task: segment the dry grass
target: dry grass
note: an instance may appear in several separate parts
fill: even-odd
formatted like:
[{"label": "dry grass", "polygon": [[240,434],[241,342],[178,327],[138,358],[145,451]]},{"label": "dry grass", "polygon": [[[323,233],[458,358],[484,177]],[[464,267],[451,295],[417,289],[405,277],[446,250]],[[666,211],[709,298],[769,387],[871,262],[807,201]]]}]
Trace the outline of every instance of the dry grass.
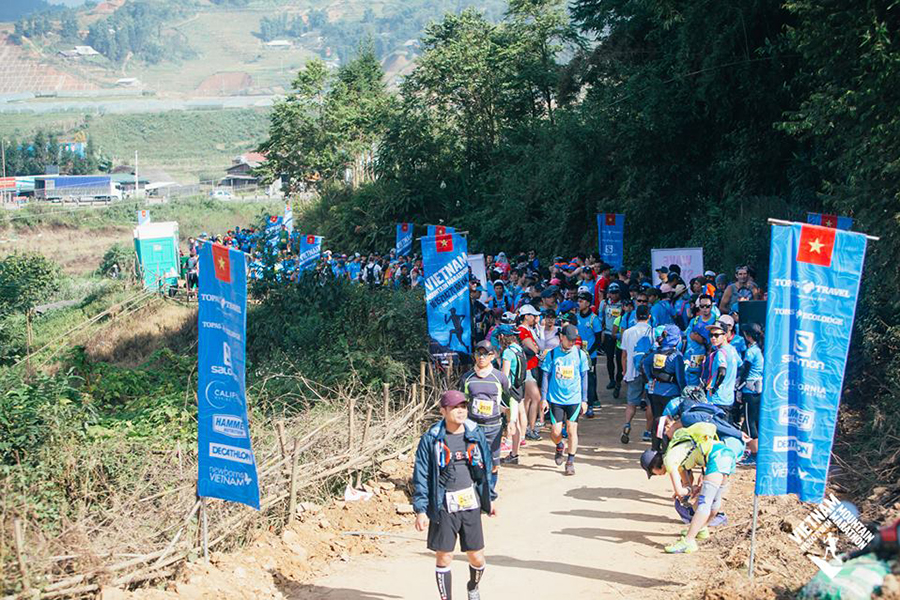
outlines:
[{"label": "dry grass", "polygon": [[82,228],[53,226],[15,232],[8,230],[0,234],[0,238],[6,243],[0,243],[0,257],[16,251],[29,251],[40,252],[60,265],[64,273],[70,275],[84,275],[97,270],[104,254],[112,244],[117,242],[131,244],[133,236],[132,228],[125,226],[112,226],[86,231]]}]

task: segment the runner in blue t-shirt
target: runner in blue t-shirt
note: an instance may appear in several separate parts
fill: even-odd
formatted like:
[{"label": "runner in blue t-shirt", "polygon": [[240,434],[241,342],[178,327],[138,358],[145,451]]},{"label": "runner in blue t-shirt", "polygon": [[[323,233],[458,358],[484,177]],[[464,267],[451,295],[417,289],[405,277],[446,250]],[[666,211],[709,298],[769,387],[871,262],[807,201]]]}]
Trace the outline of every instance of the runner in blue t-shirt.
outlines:
[{"label": "runner in blue t-shirt", "polygon": [[705,382],[711,403],[725,407],[731,407],[734,402],[734,395],[737,376],[740,360],[736,350],[727,341],[725,327],[718,322],[708,327],[711,342],[715,349],[711,357],[711,366],[709,380]]},{"label": "runner in blue t-shirt", "polygon": [[708,294],[702,294],[698,300],[699,314],[691,320],[686,331],[687,341],[685,354],[686,368],[685,373],[687,385],[692,386],[700,385],[702,366],[711,347],[708,329],[715,322],[715,318],[712,314],[713,300]]},{"label": "runner in blue t-shirt", "polygon": [[601,318],[592,311],[593,297],[589,292],[578,293],[578,310],[576,314],[578,331],[582,341],[582,348],[589,354],[591,371],[588,377],[588,407],[585,414],[585,418],[594,418],[594,404],[597,400],[596,379],[597,359],[602,337],[603,327]]},{"label": "runner in blue t-shirt", "polygon": [[578,418],[581,412],[587,409],[588,376],[590,368],[588,356],[576,347],[576,342],[579,337],[577,326],[567,325],[560,331],[560,345],[549,352],[541,363],[543,408],[550,411],[552,428],[550,437],[556,444],[555,463],[562,466],[564,446],[562,440],[563,422],[567,424],[568,442],[568,456],[566,460],[565,475],[575,475],[574,462],[578,444]]},{"label": "runner in blue t-shirt", "polygon": [[764,359],[762,351],[763,335],[761,328],[756,323],[744,326],[743,331],[743,338],[748,345],[741,371],[742,391],[742,398],[744,409],[744,416],[743,431],[747,433],[751,439],[746,446],[749,454],[742,464],[749,465],[755,465],[758,446],[758,429],[764,368]]}]

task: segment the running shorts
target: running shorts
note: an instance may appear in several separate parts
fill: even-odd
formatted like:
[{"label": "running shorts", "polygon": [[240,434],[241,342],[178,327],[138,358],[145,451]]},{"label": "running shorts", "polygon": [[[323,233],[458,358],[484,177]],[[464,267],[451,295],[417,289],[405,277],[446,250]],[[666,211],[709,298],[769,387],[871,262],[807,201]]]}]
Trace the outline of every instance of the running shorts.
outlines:
[{"label": "running shorts", "polygon": [[455,550],[457,537],[459,537],[460,550],[464,552],[483,550],[484,546],[484,541],[480,509],[468,510],[451,513],[442,508],[438,521],[430,520],[427,537],[427,548],[432,551],[439,552],[451,552]]},{"label": "running shorts", "polygon": [[728,476],[734,472],[736,461],[736,456],[734,451],[728,447],[723,445],[715,448],[711,451],[708,457],[705,472],[706,475],[717,473],[721,473]]},{"label": "running shorts", "polygon": [[502,421],[498,421],[496,424],[486,425],[479,425],[479,426],[484,434],[488,445],[491,451],[493,463],[497,465],[500,458],[501,452],[501,434],[503,427]]},{"label": "running shorts", "polygon": [[568,421],[577,423],[581,410],[581,403],[568,405],[549,403],[550,411],[551,425],[559,422]]},{"label": "running shorts", "polygon": [[628,405],[637,406],[641,404],[643,400],[643,396],[644,386],[642,378],[638,377],[632,381],[626,382],[627,387],[626,394],[626,400]]}]

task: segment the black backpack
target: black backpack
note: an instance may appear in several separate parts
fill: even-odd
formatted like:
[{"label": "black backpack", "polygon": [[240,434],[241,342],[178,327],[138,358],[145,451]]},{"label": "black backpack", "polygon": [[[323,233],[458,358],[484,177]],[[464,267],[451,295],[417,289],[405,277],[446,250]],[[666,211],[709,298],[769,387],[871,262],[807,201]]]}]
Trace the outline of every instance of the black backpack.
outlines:
[{"label": "black backpack", "polygon": [[510,385],[511,393],[517,401],[521,401],[524,396],[524,386],[526,375],[526,366],[527,360],[524,351],[511,348],[507,348],[512,350],[516,357],[516,365],[515,372],[510,373],[511,378]]}]

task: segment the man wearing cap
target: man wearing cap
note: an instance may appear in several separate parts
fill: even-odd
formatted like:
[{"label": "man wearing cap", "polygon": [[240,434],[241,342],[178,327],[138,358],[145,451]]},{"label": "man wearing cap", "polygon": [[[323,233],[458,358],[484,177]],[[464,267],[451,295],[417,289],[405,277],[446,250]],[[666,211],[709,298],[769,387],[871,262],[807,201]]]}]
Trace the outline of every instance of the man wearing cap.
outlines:
[{"label": "man wearing cap", "polygon": [[599,314],[599,305],[604,296],[609,283],[610,283],[610,274],[612,267],[602,261],[597,268],[597,281],[593,290],[594,302],[593,308],[595,313]]},{"label": "man wearing cap", "polygon": [[728,413],[734,402],[735,385],[740,364],[739,355],[732,345],[728,343],[726,327],[720,320],[708,327],[709,335],[714,350],[707,360],[709,366],[708,375],[704,383],[711,403],[723,407]]},{"label": "man wearing cap", "polygon": [[[622,379],[621,365],[616,362],[616,351],[615,338],[612,333],[614,320],[622,314],[621,293],[622,289],[619,281],[611,281],[607,287],[607,298],[599,304],[598,315],[601,320],[601,344],[606,357],[607,369],[609,380],[606,389],[611,390],[619,386]],[[590,398],[591,403],[596,402],[596,398]]]},{"label": "man wearing cap", "polygon": [[588,407],[585,413],[586,418],[594,418],[594,408],[593,403],[597,400],[596,380],[598,351],[600,347],[603,329],[600,317],[592,311],[593,296],[587,292],[580,292],[578,296],[577,328],[583,344],[583,349],[587,352],[590,359],[590,371],[588,375]]},{"label": "man wearing cap", "polygon": [[653,449],[661,449],[661,439],[657,434],[657,425],[669,400],[681,394],[681,390],[685,387],[684,359],[680,350],[681,340],[681,330],[672,323],[664,326],[658,326],[653,330],[657,345],[655,349],[645,355],[641,363],[641,371],[647,382],[647,391],[654,420],[653,426],[651,430]]},{"label": "man wearing cap", "polygon": [[665,266],[661,266],[655,270],[659,279],[661,284],[666,282],[668,277],[669,269]]},{"label": "man wearing cap", "polygon": [[485,569],[484,542],[481,513],[496,514],[492,503],[489,476],[492,465],[491,453],[483,433],[477,425],[467,419],[468,409],[465,395],[458,391],[451,390],[443,393],[440,400],[442,420],[431,426],[421,437],[415,457],[413,507],[416,514],[415,526],[418,532],[428,530],[427,547],[436,553],[436,582],[441,600],[451,600],[451,566],[458,536],[461,550],[467,554],[469,565],[469,579],[467,586],[469,600],[480,600],[478,585]]},{"label": "man wearing cap", "polygon": [[482,340],[475,345],[475,364],[473,369],[462,375],[459,386],[467,399],[470,420],[476,423],[483,432],[491,452],[493,468],[490,478],[492,497],[496,498],[496,486],[500,461],[502,405],[510,403],[510,386],[508,378],[500,371],[494,368],[492,362],[496,356],[494,348],[489,340]]},{"label": "man wearing cap", "polygon": [[666,325],[674,322],[673,308],[670,299],[674,290],[668,283],[663,283],[660,287],[655,301],[653,291],[649,291],[649,296],[651,300],[651,315],[656,326]]},{"label": "man wearing cap", "polygon": [[500,363],[502,372],[510,382],[510,399],[508,405],[503,408],[508,409],[508,433],[512,439],[512,446],[510,454],[500,460],[501,464],[518,464],[519,449],[524,431],[527,427],[527,415],[524,404],[526,369],[526,357],[520,344],[517,331],[509,324],[504,323],[498,329],[498,338],[502,349]]},{"label": "man wearing cap", "polygon": [[540,311],[548,309],[557,309],[557,296],[559,289],[557,285],[550,285],[542,290],[540,294]]},{"label": "man wearing cap", "polygon": [[687,386],[696,386],[700,384],[701,373],[702,367],[711,348],[711,342],[708,328],[715,323],[716,319],[712,313],[713,305],[713,298],[707,294],[701,294],[697,301],[698,315],[692,318],[685,332],[687,339],[685,353],[686,367],[685,374]]},{"label": "man wearing cap", "polygon": [[565,460],[565,474],[570,476],[575,474],[574,463],[578,445],[578,418],[582,411],[587,411],[589,363],[587,355],[576,347],[576,341],[579,337],[577,326],[567,325],[562,328],[559,346],[548,353],[540,366],[543,372],[542,389],[543,407],[550,412],[552,428],[551,439],[556,443],[555,462],[558,466],[563,464],[563,453],[565,449],[562,439],[563,422],[567,423],[568,447],[568,456]]}]

